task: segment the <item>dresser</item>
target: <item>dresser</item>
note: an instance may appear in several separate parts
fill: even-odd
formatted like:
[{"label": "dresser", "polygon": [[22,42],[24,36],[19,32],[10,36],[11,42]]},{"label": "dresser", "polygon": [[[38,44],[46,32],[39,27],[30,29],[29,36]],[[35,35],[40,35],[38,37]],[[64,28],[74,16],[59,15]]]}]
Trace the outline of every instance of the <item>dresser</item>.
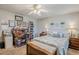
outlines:
[{"label": "dresser", "polygon": [[79,38],[70,38],[69,45],[70,48],[74,49],[79,50]]}]

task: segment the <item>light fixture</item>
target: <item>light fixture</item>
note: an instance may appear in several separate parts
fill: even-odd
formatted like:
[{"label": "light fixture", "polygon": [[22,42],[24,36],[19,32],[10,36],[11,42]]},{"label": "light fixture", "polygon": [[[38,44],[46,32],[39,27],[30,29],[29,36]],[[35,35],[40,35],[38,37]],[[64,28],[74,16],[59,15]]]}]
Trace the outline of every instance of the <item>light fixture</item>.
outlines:
[{"label": "light fixture", "polygon": [[77,32],[76,31],[75,23],[73,22],[69,24],[69,27],[70,37],[73,37],[73,33]]},{"label": "light fixture", "polygon": [[45,28],[48,33],[49,29],[48,31],[48,25],[46,23]]},{"label": "light fixture", "polygon": [[42,6],[43,5],[35,4],[29,9],[31,10],[28,14],[28,15],[35,14],[40,15],[38,16],[42,15],[39,13],[43,12],[47,12],[47,10],[43,9]]}]

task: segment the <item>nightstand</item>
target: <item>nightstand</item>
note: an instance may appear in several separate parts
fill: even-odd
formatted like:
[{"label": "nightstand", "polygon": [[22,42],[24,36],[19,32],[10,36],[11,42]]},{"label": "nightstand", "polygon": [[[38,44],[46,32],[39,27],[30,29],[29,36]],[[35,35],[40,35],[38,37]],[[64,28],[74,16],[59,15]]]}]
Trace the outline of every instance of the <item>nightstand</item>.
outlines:
[{"label": "nightstand", "polygon": [[70,48],[79,50],[79,38],[70,38],[69,45]]},{"label": "nightstand", "polygon": [[41,31],[40,36],[46,36],[48,34],[46,32],[42,32]]}]

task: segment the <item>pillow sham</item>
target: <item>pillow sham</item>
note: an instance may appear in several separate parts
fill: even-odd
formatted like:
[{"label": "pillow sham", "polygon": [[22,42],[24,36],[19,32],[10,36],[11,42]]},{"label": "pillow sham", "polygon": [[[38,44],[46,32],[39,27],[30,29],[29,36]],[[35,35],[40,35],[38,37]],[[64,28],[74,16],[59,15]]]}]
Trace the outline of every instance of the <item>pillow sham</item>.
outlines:
[{"label": "pillow sham", "polygon": [[54,32],[52,33],[48,33],[48,35],[56,38],[68,38],[69,36],[69,34],[67,33],[62,32],[64,33],[59,32],[57,33],[58,32]]},{"label": "pillow sham", "polygon": [[48,33],[48,35],[56,38],[60,38],[61,37],[59,33],[55,32],[51,33]]}]

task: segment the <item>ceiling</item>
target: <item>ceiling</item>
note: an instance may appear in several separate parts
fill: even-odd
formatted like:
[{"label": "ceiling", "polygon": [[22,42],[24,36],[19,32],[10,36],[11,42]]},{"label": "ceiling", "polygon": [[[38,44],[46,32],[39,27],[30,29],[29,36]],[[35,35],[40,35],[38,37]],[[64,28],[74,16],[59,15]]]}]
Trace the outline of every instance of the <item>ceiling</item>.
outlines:
[{"label": "ceiling", "polygon": [[42,8],[47,10],[49,12],[44,13],[46,12],[41,12],[41,16],[32,14],[33,15],[28,15],[29,10],[27,9],[33,6],[33,4],[0,4],[0,9],[3,9],[9,11],[14,12],[25,15],[29,17],[31,17],[35,19],[42,18],[55,16],[60,15],[67,14],[75,12],[79,12],[79,4],[42,4]]}]

